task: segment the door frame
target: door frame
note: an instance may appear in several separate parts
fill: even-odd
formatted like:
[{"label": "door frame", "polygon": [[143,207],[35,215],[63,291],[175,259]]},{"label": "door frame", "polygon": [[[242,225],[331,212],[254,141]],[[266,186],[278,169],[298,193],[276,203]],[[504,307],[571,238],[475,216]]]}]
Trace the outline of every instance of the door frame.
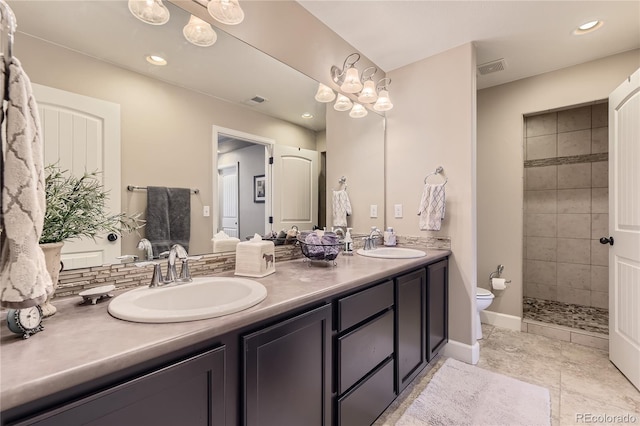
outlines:
[{"label": "door frame", "polygon": [[[269,163],[269,159],[273,154],[273,145],[277,142],[273,139],[245,132],[216,125],[212,125],[212,200],[218,200],[218,143],[220,135],[230,136],[236,139],[244,140],[256,144],[265,146],[265,169],[266,187],[264,228],[265,234],[271,230],[271,225],[268,218],[272,216],[272,195],[273,191],[272,184],[272,171]],[[213,234],[215,235],[219,230],[219,209],[215,207],[212,211]]]}]

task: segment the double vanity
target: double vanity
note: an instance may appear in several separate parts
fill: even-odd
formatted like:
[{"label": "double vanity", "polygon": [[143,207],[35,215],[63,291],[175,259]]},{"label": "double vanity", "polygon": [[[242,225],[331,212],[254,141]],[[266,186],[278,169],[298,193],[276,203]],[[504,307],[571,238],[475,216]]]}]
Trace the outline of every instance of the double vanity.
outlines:
[{"label": "double vanity", "polygon": [[[354,426],[371,424],[447,343],[448,281],[448,250],[427,250],[427,256],[418,257],[376,258],[362,255],[338,256],[336,267],[311,265],[301,259],[276,263],[276,274],[254,280],[266,288],[265,299],[244,310],[217,317],[184,322],[157,323],[122,321],[109,314],[107,301],[95,305],[79,304],[77,297],[58,301],[58,313],[44,322],[45,330],[25,341],[2,329],[1,425],[141,425],[333,425]],[[194,278],[193,287],[227,282],[234,274],[227,272],[208,278]],[[150,294],[139,289],[117,295],[111,304],[137,293]],[[179,312],[180,304],[171,309]]]}]

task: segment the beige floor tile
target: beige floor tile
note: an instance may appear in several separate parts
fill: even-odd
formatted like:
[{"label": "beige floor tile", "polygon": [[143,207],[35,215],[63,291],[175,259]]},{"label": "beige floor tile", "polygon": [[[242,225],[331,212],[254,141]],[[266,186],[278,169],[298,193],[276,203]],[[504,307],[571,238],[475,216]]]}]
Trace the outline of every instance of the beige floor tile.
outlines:
[{"label": "beige floor tile", "polygon": [[631,421],[626,422],[628,424],[634,424],[640,422],[640,414],[631,412],[627,409],[613,405],[609,403],[605,403],[597,396],[593,398],[577,393],[570,391],[563,391],[560,398],[560,425],[608,424],[623,424],[623,422],[607,421],[598,421],[598,416],[610,416],[612,421],[614,416],[621,416],[623,419],[626,415],[630,421],[633,415],[637,420],[635,422]]}]

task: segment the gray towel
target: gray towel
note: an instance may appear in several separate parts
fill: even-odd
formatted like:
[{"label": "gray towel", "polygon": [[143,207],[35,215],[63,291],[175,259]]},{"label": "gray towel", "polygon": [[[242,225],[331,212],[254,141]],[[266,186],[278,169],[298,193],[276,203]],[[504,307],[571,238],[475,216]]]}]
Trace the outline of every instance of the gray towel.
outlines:
[{"label": "gray towel", "polygon": [[153,250],[154,256],[158,256],[161,252],[170,250],[172,244],[181,244],[188,252],[190,237],[190,203],[191,193],[189,188],[173,188],[148,186],[147,191],[147,207],[145,233],[147,238],[151,243]]}]

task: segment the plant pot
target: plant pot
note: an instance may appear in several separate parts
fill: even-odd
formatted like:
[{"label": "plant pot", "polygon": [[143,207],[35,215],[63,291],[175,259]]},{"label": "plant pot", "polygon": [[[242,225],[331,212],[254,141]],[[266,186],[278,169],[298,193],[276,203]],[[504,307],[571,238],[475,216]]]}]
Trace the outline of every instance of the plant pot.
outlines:
[{"label": "plant pot", "polygon": [[58,286],[59,273],[63,269],[63,265],[60,259],[61,257],[61,250],[64,244],[63,242],[51,243],[39,244],[44,254],[46,266],[54,287],[54,291],[41,306],[44,318],[54,315],[58,310],[50,302],[53,297]]}]

